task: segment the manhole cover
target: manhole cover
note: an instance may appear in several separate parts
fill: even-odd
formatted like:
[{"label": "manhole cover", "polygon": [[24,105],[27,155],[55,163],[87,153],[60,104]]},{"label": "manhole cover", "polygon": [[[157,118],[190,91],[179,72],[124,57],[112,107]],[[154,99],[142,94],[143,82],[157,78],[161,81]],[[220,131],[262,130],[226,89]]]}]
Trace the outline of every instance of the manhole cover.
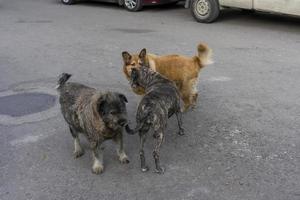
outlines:
[{"label": "manhole cover", "polygon": [[4,96],[0,97],[0,114],[3,115],[8,115],[14,117],[18,117],[35,113],[43,111],[48,109],[54,106],[56,98],[52,95],[41,93],[20,93],[22,94],[17,94],[6,96]]}]

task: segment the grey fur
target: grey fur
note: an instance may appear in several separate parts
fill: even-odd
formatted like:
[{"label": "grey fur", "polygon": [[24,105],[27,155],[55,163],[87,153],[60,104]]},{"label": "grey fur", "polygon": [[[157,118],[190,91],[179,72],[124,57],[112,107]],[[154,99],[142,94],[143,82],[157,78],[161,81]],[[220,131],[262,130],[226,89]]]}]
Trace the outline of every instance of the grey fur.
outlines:
[{"label": "grey fur", "polygon": [[164,139],[167,122],[168,118],[176,113],[179,129],[178,135],[184,135],[184,130],[182,127],[182,114],[180,110],[180,98],[179,93],[176,88],[175,84],[158,73],[144,66],[139,69],[132,69],[131,76],[131,85],[133,88],[137,87],[141,87],[145,88],[146,93],[145,95],[139,104],[136,116],[136,120],[137,124],[135,129],[133,131],[127,124],[126,131],[131,134],[139,133],[140,139],[140,151],[141,167],[142,171],[148,171],[148,167],[146,165],[144,153],[144,143],[146,138],[146,134],[152,127],[154,131],[154,137],[156,140],[155,149],[154,147],[153,156],[155,161],[156,169],[156,173],[164,173],[164,168],[160,164],[159,157],[159,153],[160,147]]},{"label": "grey fur", "polygon": [[61,111],[65,120],[69,126],[71,134],[74,139],[74,144],[75,148],[74,155],[76,158],[82,156],[84,152],[81,146],[80,146],[78,134],[81,133],[85,135],[89,142],[92,152],[94,162],[93,164],[92,171],[97,174],[103,172],[102,154],[102,150],[100,147],[103,142],[108,139],[112,139],[118,144],[117,151],[121,163],[128,163],[129,161],[125,152],[124,153],[122,136],[123,128],[127,124],[126,107],[127,99],[123,94],[112,92],[101,92],[87,86],[77,83],[71,82],[67,82],[70,77],[70,74],[63,73],[58,82],[59,101],[61,105]]}]

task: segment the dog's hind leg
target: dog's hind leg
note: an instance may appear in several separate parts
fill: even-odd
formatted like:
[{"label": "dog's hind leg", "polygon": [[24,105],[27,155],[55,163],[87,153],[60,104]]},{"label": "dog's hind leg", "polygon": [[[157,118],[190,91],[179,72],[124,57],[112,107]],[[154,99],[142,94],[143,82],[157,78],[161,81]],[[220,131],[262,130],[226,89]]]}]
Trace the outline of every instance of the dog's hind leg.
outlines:
[{"label": "dog's hind leg", "polygon": [[146,165],[145,157],[144,152],[144,145],[146,138],[146,133],[142,131],[139,132],[140,142],[140,149],[139,151],[141,164],[141,168],[142,172],[145,172],[149,170],[149,169]]},{"label": "dog's hind leg", "polygon": [[190,96],[190,100],[192,108],[195,108],[196,106],[197,101],[198,97],[198,91],[197,86],[198,82],[198,78],[198,77],[191,80],[190,81],[190,85],[191,91]]},{"label": "dog's hind leg", "polygon": [[184,111],[191,107],[194,108],[196,105],[197,100],[198,96],[197,86],[198,80],[198,78],[197,77],[193,78],[194,79],[184,81],[182,89],[182,97],[184,104]]},{"label": "dog's hind leg", "polygon": [[164,134],[163,131],[160,131],[157,133],[158,137],[156,141],[155,147],[153,153],[153,155],[155,162],[156,167],[155,171],[156,173],[163,174],[165,170],[165,168],[160,165],[159,153],[161,144],[162,144],[164,138]]},{"label": "dog's hind leg", "polygon": [[103,172],[104,171],[103,162],[103,148],[101,147],[102,141],[101,143],[93,142],[91,144],[93,160],[92,172],[96,174],[99,174]]},{"label": "dog's hind leg", "polygon": [[185,95],[181,97],[183,98],[182,99],[184,103],[184,106],[182,110],[180,111],[183,112],[187,111],[190,106],[189,97]]},{"label": "dog's hind leg", "polygon": [[192,108],[194,109],[196,106],[198,97],[198,93],[194,93],[196,94],[192,94]]},{"label": "dog's hind leg", "polygon": [[124,164],[130,163],[129,162],[129,160],[124,150],[123,145],[123,137],[122,133],[120,133],[116,135],[113,139],[117,145],[117,154],[121,163]]},{"label": "dog's hind leg", "polygon": [[84,151],[80,144],[79,135],[78,133],[73,127],[69,126],[70,131],[72,136],[74,139],[74,153],[73,153],[75,158],[77,158],[83,155],[84,153]]},{"label": "dog's hind leg", "polygon": [[178,135],[184,135],[184,128],[182,126],[182,114],[179,110],[177,113],[176,111],[176,115],[178,124],[179,132],[178,130]]},{"label": "dog's hind leg", "polygon": [[184,103],[184,107],[182,111],[183,112],[188,110],[191,105],[191,85],[189,81],[188,80],[183,82],[182,87],[181,93],[182,99]]}]

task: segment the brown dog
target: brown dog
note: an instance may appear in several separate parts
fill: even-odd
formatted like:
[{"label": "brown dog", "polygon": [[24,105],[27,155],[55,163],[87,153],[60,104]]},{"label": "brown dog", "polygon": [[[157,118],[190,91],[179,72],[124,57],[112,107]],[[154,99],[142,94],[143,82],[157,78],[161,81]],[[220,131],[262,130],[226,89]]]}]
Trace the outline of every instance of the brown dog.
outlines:
[{"label": "brown dog", "polygon": [[[142,65],[148,66],[153,70],[158,72],[170,80],[174,81],[177,87],[180,92],[182,99],[184,103],[184,110],[186,110],[191,106],[195,106],[197,100],[198,94],[197,88],[198,76],[200,71],[204,66],[212,63],[211,58],[212,51],[207,45],[203,44],[199,44],[197,48],[198,50],[198,56],[189,57],[180,55],[170,55],[160,56],[152,54],[147,54],[146,49],[142,49],[140,53],[131,55],[127,52],[122,52],[123,61],[124,61],[123,69],[125,76],[129,81],[132,68],[138,68]],[[139,87],[137,88],[133,88],[133,90],[136,94],[141,95],[145,94],[144,88]]]}]

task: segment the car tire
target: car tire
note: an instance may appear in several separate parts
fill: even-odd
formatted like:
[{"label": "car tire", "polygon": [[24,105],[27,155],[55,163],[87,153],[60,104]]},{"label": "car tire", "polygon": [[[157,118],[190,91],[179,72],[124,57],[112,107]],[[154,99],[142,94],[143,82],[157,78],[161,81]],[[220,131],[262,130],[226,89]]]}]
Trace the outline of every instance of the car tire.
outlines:
[{"label": "car tire", "polygon": [[124,7],[129,11],[136,12],[141,10],[143,6],[142,4],[142,0],[124,0]]},{"label": "car tire", "polygon": [[76,3],[76,0],[61,0],[62,3],[67,5],[71,5]]},{"label": "car tire", "polygon": [[216,19],[219,15],[220,11],[218,0],[192,0],[191,9],[192,14],[195,19],[199,22],[204,23],[210,23],[216,20]]}]

